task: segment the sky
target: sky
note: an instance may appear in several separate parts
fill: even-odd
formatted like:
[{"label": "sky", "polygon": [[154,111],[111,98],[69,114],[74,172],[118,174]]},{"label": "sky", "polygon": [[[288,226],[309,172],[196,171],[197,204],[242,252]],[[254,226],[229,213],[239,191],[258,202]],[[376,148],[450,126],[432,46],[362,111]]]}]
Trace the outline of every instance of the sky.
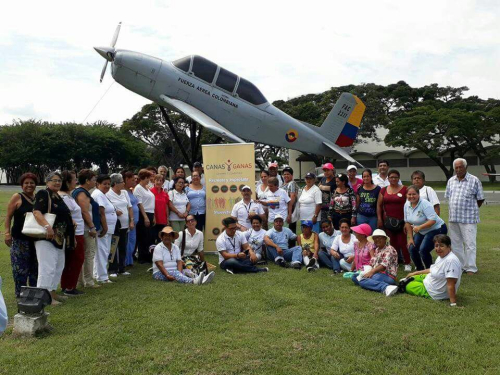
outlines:
[{"label": "sky", "polygon": [[169,61],[193,54],[201,55],[256,84],[270,101],[326,91],[331,87],[349,84],[374,83],[385,85],[403,80],[414,87],[434,83],[445,86],[469,86],[469,95],[477,95],[482,98],[499,98],[500,68],[500,2],[496,0],[415,1],[359,0],[355,2],[334,0],[324,1],[288,1],[274,0],[230,1],[97,1],[89,0],[84,2],[58,1],[19,1],[1,2],[0,11],[3,16],[0,25],[0,124],[9,124],[18,119],[35,119],[57,122],[92,122],[100,120],[118,124],[133,116],[149,101],[113,82],[109,67],[103,82],[98,83],[104,59],[93,50],[93,46],[108,46],[118,23],[123,23],[116,47],[141,52]]}]

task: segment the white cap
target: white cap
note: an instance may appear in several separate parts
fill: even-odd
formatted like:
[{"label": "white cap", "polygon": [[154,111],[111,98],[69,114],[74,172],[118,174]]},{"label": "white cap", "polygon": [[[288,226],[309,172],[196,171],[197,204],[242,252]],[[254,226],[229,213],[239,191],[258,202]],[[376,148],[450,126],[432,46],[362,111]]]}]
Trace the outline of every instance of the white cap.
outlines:
[{"label": "white cap", "polygon": [[246,185],[242,187],[241,191],[245,190],[246,189],[250,190],[251,191],[253,190],[249,187],[251,186]]},{"label": "white cap", "polygon": [[276,221],[278,219],[284,220],[283,216],[279,214],[277,214],[274,218],[273,222],[274,221]]},{"label": "white cap", "polygon": [[354,165],[349,165],[346,169],[346,171],[348,171],[352,169],[355,169],[357,172],[357,167]]}]

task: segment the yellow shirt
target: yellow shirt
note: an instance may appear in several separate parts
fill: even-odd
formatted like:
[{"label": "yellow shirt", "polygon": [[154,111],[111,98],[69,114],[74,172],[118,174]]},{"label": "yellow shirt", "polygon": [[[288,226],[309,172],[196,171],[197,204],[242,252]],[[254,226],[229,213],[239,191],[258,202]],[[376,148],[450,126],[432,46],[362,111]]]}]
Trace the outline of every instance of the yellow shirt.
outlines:
[{"label": "yellow shirt", "polygon": [[313,231],[309,239],[306,239],[303,234],[300,234],[300,237],[302,250],[306,250],[312,253],[316,252],[315,251],[314,245],[315,243],[315,239],[316,233],[314,232]]}]

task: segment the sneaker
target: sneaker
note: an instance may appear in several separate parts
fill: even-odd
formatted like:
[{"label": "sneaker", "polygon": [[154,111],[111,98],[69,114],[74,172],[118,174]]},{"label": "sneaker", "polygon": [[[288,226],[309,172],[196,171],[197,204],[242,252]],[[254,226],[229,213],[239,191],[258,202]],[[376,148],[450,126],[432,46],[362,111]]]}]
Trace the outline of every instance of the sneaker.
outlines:
[{"label": "sneaker", "polygon": [[211,272],[207,275],[203,277],[202,284],[205,284],[210,283],[213,279],[215,275],[215,272],[213,271]]},{"label": "sneaker", "polygon": [[108,279],[103,281],[98,281],[98,283],[102,285],[103,284],[110,284],[114,282]]},{"label": "sneaker", "polygon": [[307,267],[306,270],[307,268],[307,272],[315,272],[316,270],[316,268],[314,267]]},{"label": "sneaker", "polygon": [[196,285],[201,285],[203,280],[205,276],[205,274],[203,271],[194,279],[193,280],[193,284]]},{"label": "sneaker", "polygon": [[126,271],[118,274],[121,276],[129,276],[132,274]]},{"label": "sneaker", "polygon": [[233,270],[228,268],[224,270],[226,271],[226,272],[230,274],[234,274]]},{"label": "sneaker", "polygon": [[116,273],[113,273],[109,274],[109,277],[113,278],[117,278],[118,276],[118,274]]},{"label": "sneaker", "polygon": [[414,277],[409,277],[401,279],[398,285],[398,292],[403,293],[407,292],[406,291],[406,287],[410,282],[414,280]]},{"label": "sneaker", "polygon": [[281,267],[286,268],[286,263],[284,259],[281,258],[277,260],[276,263],[277,265]]},{"label": "sneaker", "polygon": [[410,264],[406,264],[408,265],[405,265],[404,270],[406,272],[411,272],[412,270],[412,268]]},{"label": "sneaker", "polygon": [[292,268],[299,270],[301,270],[302,266],[303,265],[299,262],[295,262],[291,264]]},{"label": "sneaker", "polygon": [[269,272],[269,268],[267,267],[261,267],[263,268],[259,268],[260,272]]},{"label": "sneaker", "polygon": [[398,286],[392,285],[388,285],[390,286],[387,286],[384,292],[387,297],[388,297],[392,296],[396,294],[398,290]]},{"label": "sneaker", "polygon": [[71,289],[73,290],[66,290],[62,293],[66,296],[78,296],[83,294],[85,293],[76,289]]},{"label": "sneaker", "polygon": [[307,269],[308,268],[314,267],[316,263],[316,259],[313,257],[311,257],[307,265]]}]

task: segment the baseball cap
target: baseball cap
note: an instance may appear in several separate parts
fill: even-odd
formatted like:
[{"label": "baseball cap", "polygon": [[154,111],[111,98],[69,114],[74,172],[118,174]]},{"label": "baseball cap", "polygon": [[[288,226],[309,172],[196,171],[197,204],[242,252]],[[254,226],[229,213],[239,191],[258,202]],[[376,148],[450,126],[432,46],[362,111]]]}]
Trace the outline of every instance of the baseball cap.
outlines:
[{"label": "baseball cap", "polygon": [[305,177],[306,178],[311,178],[315,179],[316,177],[317,176],[313,173],[310,172],[306,174]]},{"label": "baseball cap", "polygon": [[194,161],[193,167],[201,167],[202,166],[201,162],[197,161],[195,163]]},{"label": "baseball cap", "polygon": [[273,222],[274,221],[275,221],[279,219],[282,220],[284,220],[283,216],[279,214],[277,214],[274,218]]},{"label": "baseball cap", "polygon": [[322,169],[334,170],[334,167],[332,163],[325,163],[322,167]]},{"label": "baseball cap", "polygon": [[301,226],[307,226],[305,227],[313,228],[313,226],[314,226],[312,221],[310,220],[302,220],[301,222]]},{"label": "baseball cap", "polygon": [[251,191],[253,190],[249,187],[251,186],[246,185],[242,187],[241,191],[242,191],[247,189]]},{"label": "baseball cap", "polygon": [[357,167],[354,165],[349,165],[346,169],[346,171],[348,171],[352,169],[355,169],[357,172]]},{"label": "baseball cap", "polygon": [[274,162],[269,163],[269,168],[274,167],[278,168],[278,164],[276,161]]}]

